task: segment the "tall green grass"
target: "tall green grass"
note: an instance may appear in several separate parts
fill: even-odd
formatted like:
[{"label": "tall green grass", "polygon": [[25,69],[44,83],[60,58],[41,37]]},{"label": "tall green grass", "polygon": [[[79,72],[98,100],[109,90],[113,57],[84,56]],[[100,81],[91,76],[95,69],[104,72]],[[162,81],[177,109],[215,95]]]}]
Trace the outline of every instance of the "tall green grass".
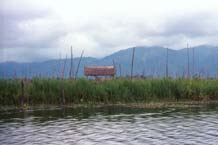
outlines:
[{"label": "tall green grass", "polygon": [[[24,92],[25,98],[25,102],[30,105],[45,104],[60,104],[62,99],[61,98],[64,94],[66,104],[76,103],[74,104],[85,103],[122,103],[139,102],[174,101],[207,101],[218,100],[218,80],[213,79],[209,80],[201,79],[168,79],[164,78],[160,79],[150,79],[138,80],[120,79],[110,80],[99,82],[93,80],[81,79],[73,80],[43,79],[39,79],[35,78],[30,81],[25,83]],[[21,89],[21,80],[0,80],[0,105],[20,105]]]}]

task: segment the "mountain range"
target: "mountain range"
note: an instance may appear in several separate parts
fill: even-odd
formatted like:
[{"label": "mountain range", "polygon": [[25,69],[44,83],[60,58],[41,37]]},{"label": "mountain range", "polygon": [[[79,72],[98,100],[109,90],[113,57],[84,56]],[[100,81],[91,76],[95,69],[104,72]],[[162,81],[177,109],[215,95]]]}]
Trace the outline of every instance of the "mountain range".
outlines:
[{"label": "mountain range", "polygon": [[[187,76],[189,71],[191,76],[198,75],[204,76],[211,77],[217,76],[218,72],[218,47],[214,46],[202,45],[186,49],[188,48],[178,49],[179,50],[172,49],[168,49],[163,47],[157,46],[153,46],[149,47],[145,46],[139,46],[135,47],[135,54],[134,61],[133,74],[136,75],[151,77],[161,77],[166,75],[167,53],[168,50],[168,74],[173,77],[178,76]],[[30,78],[35,77],[59,77],[61,70],[63,70],[65,59],[56,59],[54,60],[49,60],[41,62],[20,63],[14,62],[4,62],[0,63],[0,78],[26,77]],[[115,65],[116,69],[116,76],[126,76],[130,75],[131,69],[131,64],[132,58],[133,48],[127,48],[114,53],[103,58],[85,57],[82,58],[78,73],[78,77],[84,77],[84,66],[94,66]],[[69,77],[70,63],[70,59],[67,59],[66,61],[64,77]],[[74,66],[74,71],[75,73],[80,58],[73,58]]]}]

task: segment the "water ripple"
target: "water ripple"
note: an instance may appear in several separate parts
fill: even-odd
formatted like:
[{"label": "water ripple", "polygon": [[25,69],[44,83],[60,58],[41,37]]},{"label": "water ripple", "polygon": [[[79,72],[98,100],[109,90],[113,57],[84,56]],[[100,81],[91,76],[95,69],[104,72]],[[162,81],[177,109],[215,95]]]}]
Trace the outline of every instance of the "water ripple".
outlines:
[{"label": "water ripple", "polygon": [[[192,111],[171,109],[165,110],[131,110],[131,108],[126,108],[127,110],[118,109],[118,113],[114,107],[111,112],[110,108],[104,108],[101,110],[91,110],[94,111],[89,113],[90,109],[76,110],[71,109],[67,110],[53,110],[36,112],[32,111],[30,114],[21,115],[25,112],[19,112],[22,114],[14,114],[5,118],[4,114],[0,114],[0,142],[2,145],[7,144],[55,144],[59,145],[62,144],[76,144],[80,145],[88,144],[92,145],[101,144],[111,144],[116,145],[127,144],[138,144],[136,145],[145,144],[218,144],[218,109],[216,108],[212,110],[190,110]],[[110,114],[105,113],[110,111]],[[65,116],[62,115],[64,111]]]}]

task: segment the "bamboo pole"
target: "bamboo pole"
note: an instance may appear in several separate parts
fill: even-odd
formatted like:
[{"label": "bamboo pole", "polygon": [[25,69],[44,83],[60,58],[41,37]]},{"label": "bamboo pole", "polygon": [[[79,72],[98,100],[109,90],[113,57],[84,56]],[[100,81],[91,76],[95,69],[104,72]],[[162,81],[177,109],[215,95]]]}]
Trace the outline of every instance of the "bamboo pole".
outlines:
[{"label": "bamboo pole", "polygon": [[75,75],[75,79],[77,79],[77,77],[80,65],[82,57],[83,57],[84,51],[85,50],[83,50],[79,59],[79,60],[76,71]]},{"label": "bamboo pole", "polygon": [[192,71],[192,76],[194,79],[195,73],[195,50],[193,46],[192,51],[193,51],[192,54],[193,54],[192,57],[192,68],[193,66]]},{"label": "bamboo pole", "polygon": [[61,104],[64,105],[65,103],[65,97],[64,84],[64,80],[65,68],[67,59],[67,55],[66,54],[66,58],[65,58],[63,67],[62,72],[61,78],[60,82],[61,80],[60,84],[60,88],[61,98],[60,97],[61,101]]},{"label": "bamboo pole", "polygon": [[165,49],[167,50],[166,57],[166,78],[168,78],[168,48]]},{"label": "bamboo pole", "polygon": [[25,99],[24,92],[24,80],[22,78],[21,83],[21,99],[20,97],[21,101],[21,106],[25,105],[24,104],[24,97]]},{"label": "bamboo pole", "polygon": [[183,66],[182,69],[182,78],[185,78],[186,76],[185,66]]},{"label": "bamboo pole", "polygon": [[115,71],[115,75],[113,76],[113,80],[114,79],[116,75],[116,71],[115,60],[113,58],[113,66]]},{"label": "bamboo pole", "polygon": [[122,76],[121,65],[122,64],[119,64],[119,68],[120,78]]},{"label": "bamboo pole", "polygon": [[190,70],[189,57],[189,46],[187,42],[187,60],[188,74],[188,78],[190,78]]},{"label": "bamboo pole", "polygon": [[60,80],[62,78],[62,74],[61,67],[62,63],[61,60],[62,62],[61,54],[60,52],[59,57],[60,66],[59,75]]},{"label": "bamboo pole", "polygon": [[217,62],[216,67],[217,65],[217,69],[216,74],[217,72],[216,78],[218,78],[218,47],[217,50],[217,56],[216,54],[217,58]]},{"label": "bamboo pole", "polygon": [[199,53],[200,52],[196,53],[196,58],[197,59],[196,62],[197,60],[196,65],[197,75],[199,79],[200,77],[200,65],[199,60],[200,62],[200,57]]},{"label": "bamboo pole", "polygon": [[74,71],[73,67],[74,69],[73,64],[73,54],[72,45],[71,48],[71,57],[70,70],[69,76],[71,80],[74,76]]},{"label": "bamboo pole", "polygon": [[134,62],[135,48],[134,46],[133,48],[132,57],[131,70],[131,81],[133,77],[133,72]]}]

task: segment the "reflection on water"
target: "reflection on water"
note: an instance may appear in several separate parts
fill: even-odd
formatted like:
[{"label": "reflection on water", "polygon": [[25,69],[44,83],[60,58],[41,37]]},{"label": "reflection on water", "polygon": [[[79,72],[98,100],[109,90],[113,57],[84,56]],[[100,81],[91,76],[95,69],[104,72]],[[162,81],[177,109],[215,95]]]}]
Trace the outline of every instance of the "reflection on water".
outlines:
[{"label": "reflection on water", "polygon": [[74,108],[50,110],[40,110],[21,112],[17,111],[5,112],[0,112],[0,144],[82,144],[138,144],[214,144],[218,144],[218,107],[211,106],[213,107],[186,109],[145,109],[122,107],[83,108]]}]

